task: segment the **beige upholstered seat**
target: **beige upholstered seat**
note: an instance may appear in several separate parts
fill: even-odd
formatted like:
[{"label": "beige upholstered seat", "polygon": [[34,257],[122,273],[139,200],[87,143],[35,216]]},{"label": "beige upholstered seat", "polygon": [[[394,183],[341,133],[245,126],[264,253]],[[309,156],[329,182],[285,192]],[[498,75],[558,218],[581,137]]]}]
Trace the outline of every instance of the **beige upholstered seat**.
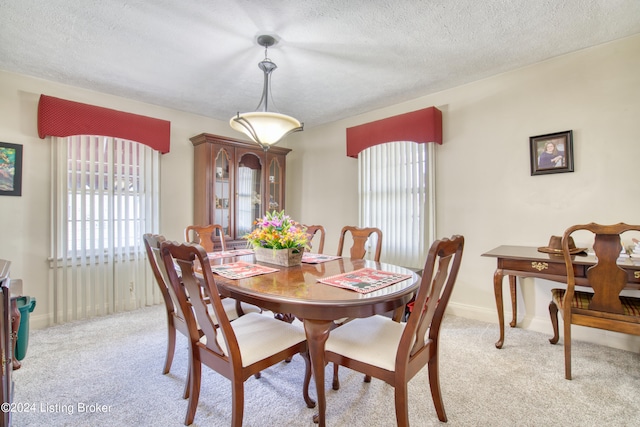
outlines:
[{"label": "beige upholstered seat", "polygon": [[[331,332],[326,343],[326,360],[383,380],[394,387],[397,426],[409,426],[407,382],[427,364],[430,388],[439,421],[447,421],[439,383],[439,332],[442,321],[460,266],[463,250],[464,240],[462,236],[454,236],[450,239],[437,240],[433,243],[428,254],[419,290],[415,300],[415,308],[409,316],[407,323],[399,323],[385,316],[376,315],[371,317],[354,319]],[[362,409],[365,418],[367,409]],[[416,307],[423,307],[422,311]]]},{"label": "beige upholstered seat", "polygon": [[[163,242],[160,249],[170,285],[174,290],[179,304],[185,314],[185,319],[189,332],[189,354],[190,378],[189,401],[184,425],[190,425],[194,420],[199,398],[202,364],[214,370],[231,381],[232,399],[232,427],[242,427],[244,404],[244,383],[247,378],[300,352],[306,361],[306,369],[303,383],[303,398],[309,407],[316,405],[309,397],[308,393],[311,371],[304,331],[302,327],[277,320],[272,317],[250,312],[231,323],[224,310],[211,270],[204,268],[201,275],[196,272],[196,262],[200,265],[210,265],[205,251],[200,245]],[[207,308],[209,299],[220,326],[216,326]],[[182,273],[179,277],[176,265]],[[200,335],[199,328],[203,331],[204,336]]]},{"label": "beige upholstered seat", "polygon": [[[574,225],[563,232],[562,247],[567,273],[567,290],[560,288],[552,289],[552,300],[548,306],[555,335],[549,340],[554,345],[559,339],[557,312],[561,312],[563,319],[565,367],[565,379],[572,379],[571,354],[571,325],[573,324],[629,334],[640,335],[640,298],[621,295],[622,291],[633,278],[617,264],[622,248],[621,240],[627,235],[640,231],[640,225],[630,225],[622,223],[611,225],[603,225],[592,223],[584,225]],[[576,281],[574,269],[581,267],[576,264],[581,257],[570,252],[570,241],[576,232],[588,232],[594,239],[593,249],[597,260],[596,264],[588,268],[586,275],[586,283]],[[576,286],[588,286],[591,290],[575,290]]]}]

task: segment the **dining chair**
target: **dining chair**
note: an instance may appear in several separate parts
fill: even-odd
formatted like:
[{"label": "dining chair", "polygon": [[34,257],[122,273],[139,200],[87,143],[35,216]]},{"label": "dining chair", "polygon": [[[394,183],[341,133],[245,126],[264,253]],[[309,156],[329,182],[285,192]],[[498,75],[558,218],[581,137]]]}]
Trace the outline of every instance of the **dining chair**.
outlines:
[{"label": "dining chair", "polygon": [[[363,228],[352,226],[344,226],[340,233],[337,255],[342,257],[347,235],[351,235],[352,240],[352,244],[350,248],[350,258],[355,259],[364,259],[367,252],[367,243],[371,236],[376,236],[375,246],[374,261],[379,263],[380,259],[382,246],[382,231],[374,227],[367,227]],[[339,365],[334,363],[333,372],[333,389],[336,390],[339,388]],[[351,320],[346,318],[334,320],[335,326],[340,326]],[[365,381],[370,382],[371,378],[369,375],[365,375]]]},{"label": "dining chair", "polygon": [[380,229],[373,227],[367,227],[363,228],[352,226],[344,226],[341,231],[338,246],[337,255],[342,257],[345,244],[346,237],[349,233],[352,238],[352,244],[350,248],[350,258],[355,259],[364,259],[367,252],[367,243],[372,236],[376,235],[374,261],[379,262],[380,260],[382,245],[382,232]]},{"label": "dining chair", "polygon": [[409,425],[408,406],[408,382],[427,364],[431,394],[438,418],[442,422],[447,422],[439,381],[439,334],[444,314],[456,281],[462,258],[464,243],[464,237],[458,235],[434,241],[428,253],[414,307],[406,323],[395,321],[388,317],[380,315],[355,319],[332,331],[326,342],[326,360],[383,380],[394,388],[396,420],[398,426],[404,427]]},{"label": "dining chair", "polygon": [[204,248],[206,252],[214,252],[216,241],[218,241],[221,249],[220,250],[225,251],[226,247],[223,227],[218,224],[210,224],[205,226],[190,225],[185,228],[185,241],[188,242],[198,243]]},{"label": "dining chair", "polygon": [[[216,251],[216,239],[219,243],[219,250],[226,251],[225,234],[223,227],[218,224],[211,224],[204,226],[190,225],[185,228],[185,241],[188,242],[200,244],[205,250],[208,253]],[[245,313],[244,309],[254,312],[261,312],[262,309],[252,305],[233,300],[235,304],[237,312],[237,316],[232,316],[232,319],[242,315]],[[229,304],[229,302],[225,302],[225,304]]]},{"label": "dining chair", "polygon": [[[174,291],[172,287],[168,286],[168,278],[164,263],[160,255],[160,247],[162,243],[166,241],[165,236],[148,233],[143,235],[143,239],[148,260],[150,265],[164,302],[167,319],[168,332],[167,349],[163,370],[163,374],[169,373],[175,353],[176,339],[176,330],[188,338],[189,333],[185,318]],[[243,302],[238,310],[238,301],[230,298],[225,298],[222,303],[226,314],[229,319],[234,320],[245,312],[259,312],[261,309]],[[184,398],[188,397],[189,374],[188,372],[184,393]],[[214,316],[214,323],[217,323]],[[208,310],[212,311],[212,307]]]},{"label": "dining chair", "polygon": [[[308,395],[311,373],[311,369],[304,329],[300,326],[280,321],[272,317],[250,312],[230,323],[222,304],[211,269],[199,267],[209,265],[207,254],[202,246],[196,244],[171,242],[161,243],[161,254],[168,276],[168,280],[184,313],[189,332],[189,349],[190,385],[188,406],[184,425],[192,424],[196,412],[200,390],[202,364],[230,380],[232,392],[232,426],[241,427],[244,408],[244,382],[250,377],[275,364],[299,353],[304,357],[306,367],[303,383],[303,397],[308,407],[314,407],[315,403]],[[210,300],[218,324],[218,328],[207,307]],[[200,337],[199,329],[205,334]]]},{"label": "dining chair", "polygon": [[[563,315],[565,378],[571,381],[571,324],[636,335],[640,335],[640,298],[621,295],[621,291],[635,278],[617,264],[623,248],[621,239],[625,232],[640,232],[640,225],[630,225],[622,223],[607,225],[591,223],[583,225],[575,225],[566,229],[562,238],[562,252],[567,273],[567,289],[553,288],[549,308],[554,334],[550,341],[554,345],[559,341],[558,320],[558,310]],[[575,277],[575,269],[579,268],[579,256],[571,253],[570,242],[575,232],[588,232],[594,238],[593,249],[597,260],[595,265],[589,267],[586,273],[586,282],[578,282]],[[575,286],[587,286],[593,290],[576,290]]]},{"label": "dining chair", "polygon": [[[167,349],[163,370],[163,374],[169,373],[175,353],[176,339],[176,330],[188,337],[188,330],[184,316],[172,288],[167,286],[167,279],[166,270],[160,256],[159,249],[161,244],[166,240],[164,236],[148,233],[143,235],[143,239],[148,260],[157,283],[164,302],[167,319],[168,332]],[[189,371],[186,378],[183,398],[187,398],[189,389]]]},{"label": "dining chair", "polygon": [[319,236],[319,240],[318,244],[316,248],[316,253],[322,254],[324,249],[325,234],[325,228],[321,225],[303,225],[306,229],[307,236],[310,249],[313,249],[312,242],[316,234],[320,235]]}]

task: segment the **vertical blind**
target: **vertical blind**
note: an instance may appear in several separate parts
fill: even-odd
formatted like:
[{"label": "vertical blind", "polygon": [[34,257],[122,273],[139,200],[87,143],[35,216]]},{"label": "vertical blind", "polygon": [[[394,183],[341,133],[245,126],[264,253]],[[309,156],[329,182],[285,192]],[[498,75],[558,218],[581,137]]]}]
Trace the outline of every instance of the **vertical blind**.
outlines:
[{"label": "vertical blind", "polygon": [[142,238],[143,233],[158,231],[159,167],[159,153],[148,146],[127,140],[101,136],[73,136],[65,138],[52,137],[52,209],[51,282],[53,286],[53,322],[57,323],[134,309],[146,305],[159,303],[160,299],[147,264]]},{"label": "vertical blind", "polygon": [[375,145],[360,152],[358,156],[359,174],[359,222],[361,227],[377,227],[383,232],[381,261],[416,268],[422,268],[435,233],[434,152],[434,144],[421,144],[403,141]]}]

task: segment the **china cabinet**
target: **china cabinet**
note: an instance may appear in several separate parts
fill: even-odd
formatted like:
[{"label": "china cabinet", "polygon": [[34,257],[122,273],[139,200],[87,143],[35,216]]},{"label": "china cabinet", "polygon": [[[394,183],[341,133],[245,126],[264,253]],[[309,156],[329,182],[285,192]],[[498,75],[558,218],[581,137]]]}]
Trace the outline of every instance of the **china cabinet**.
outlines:
[{"label": "china cabinet", "polygon": [[246,241],[241,238],[253,229],[255,220],[264,215],[266,211],[285,209],[285,156],[292,150],[281,147],[272,147],[266,152],[254,143],[211,134],[204,133],[195,136],[190,139],[194,146],[194,225],[221,224],[224,230],[227,249],[246,248]]}]

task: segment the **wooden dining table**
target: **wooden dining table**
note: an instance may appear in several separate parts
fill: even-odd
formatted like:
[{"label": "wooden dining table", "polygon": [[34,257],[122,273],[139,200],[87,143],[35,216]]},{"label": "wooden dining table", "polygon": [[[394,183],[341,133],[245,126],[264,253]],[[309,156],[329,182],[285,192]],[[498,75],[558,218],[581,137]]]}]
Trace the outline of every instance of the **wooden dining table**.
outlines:
[{"label": "wooden dining table", "polygon": [[[340,258],[323,263],[313,264],[304,263],[298,266],[286,267],[256,262],[253,255],[244,255],[230,258],[209,259],[212,266],[240,261],[278,268],[276,272],[233,280],[218,275],[214,275],[218,289],[221,295],[259,306],[276,313],[285,313],[302,320],[307,339],[313,374],[316,386],[318,414],[313,417],[320,427],[325,426],[326,402],[324,386],[325,380],[325,343],[334,325],[335,320],[346,318],[360,318],[395,311],[399,314],[416,293],[421,278],[409,269],[394,265],[366,260]],[[354,271],[366,267],[393,273],[410,275],[408,279],[368,293],[362,293],[317,282],[318,279]]]}]

